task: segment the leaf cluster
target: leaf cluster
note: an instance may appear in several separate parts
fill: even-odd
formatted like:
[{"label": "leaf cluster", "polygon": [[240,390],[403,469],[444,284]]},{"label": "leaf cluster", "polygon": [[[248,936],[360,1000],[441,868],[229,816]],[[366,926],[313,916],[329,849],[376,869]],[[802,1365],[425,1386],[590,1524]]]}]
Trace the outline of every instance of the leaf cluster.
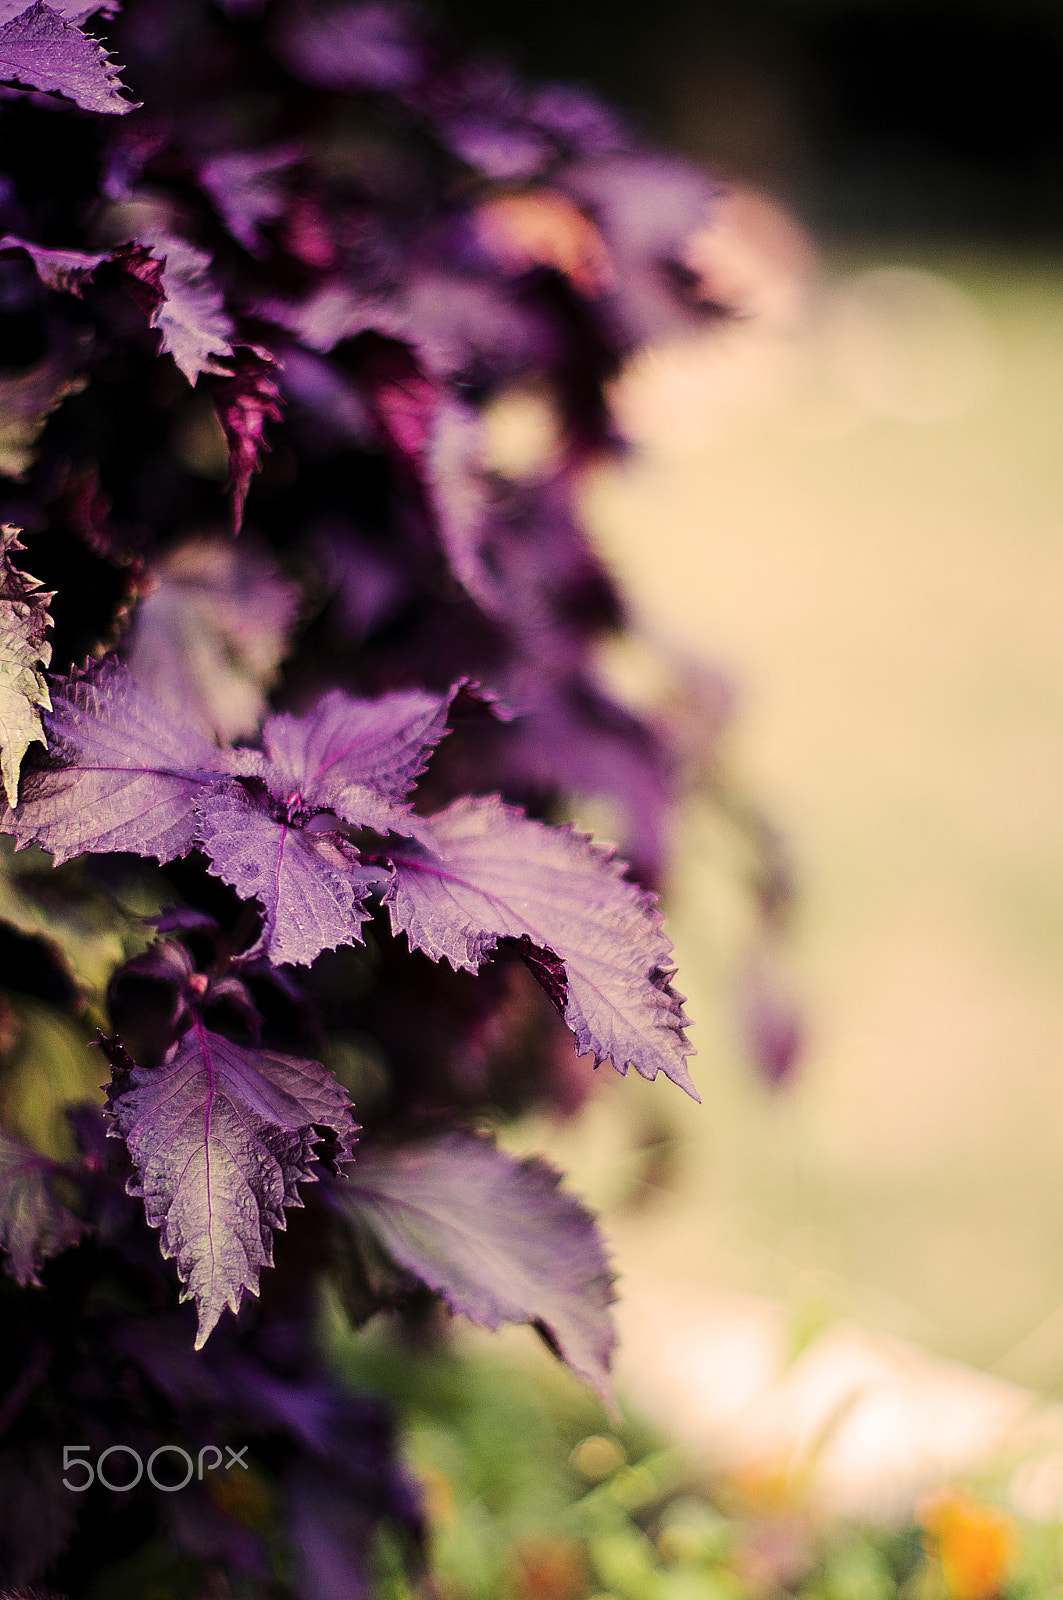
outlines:
[{"label": "leaf cluster", "polygon": [[[0,1407],[0,1583],[52,1582],[74,1595],[163,1530],[190,1569],[249,1594],[360,1595],[370,1581],[367,1551],[386,1525],[416,1566],[424,1520],[382,1408],[332,1378],[313,1334],[322,1284],[337,1285],[354,1325],[388,1306],[413,1321],[437,1303],[488,1328],[523,1322],[607,1398],[612,1280],[598,1227],[546,1161],[512,1159],[493,1136],[504,1116],[535,1105],[569,1108],[586,1095],[592,1064],[666,1076],[693,1096],[683,1006],[655,898],[682,761],[665,725],[636,715],[604,688],[596,658],[625,609],[580,523],[578,489],[590,464],[621,449],[607,388],[630,352],[723,314],[693,263],[717,190],[702,174],[649,152],[590,94],[519,82],[494,64],[457,57],[443,33],[403,5],[231,0],[38,0],[0,3],[0,497],[0,830],[0,944],[7,958],[0,1004],[0,1226],[10,1388]],[[248,1495],[72,1497],[57,1466],[63,1442],[103,1448],[250,1442],[256,1463]],[[532,397],[549,421],[550,443],[526,469],[503,471],[491,460],[492,426],[512,399]],[[594,795],[616,814],[623,857],[564,821],[573,795]]]}]

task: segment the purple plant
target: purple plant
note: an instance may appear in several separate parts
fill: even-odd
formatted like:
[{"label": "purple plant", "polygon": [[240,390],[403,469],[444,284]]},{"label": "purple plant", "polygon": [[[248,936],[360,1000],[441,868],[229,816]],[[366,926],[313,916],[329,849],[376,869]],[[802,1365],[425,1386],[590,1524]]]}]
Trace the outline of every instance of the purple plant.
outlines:
[{"label": "purple plant", "polygon": [[[596,1224],[543,1161],[514,1161],[483,1130],[519,1108],[572,1104],[575,1055],[692,1088],[682,1006],[652,893],[680,760],[662,732],[612,700],[595,673],[596,646],[624,622],[623,604],[581,530],[575,494],[588,462],[620,448],[605,385],[639,344],[719,315],[686,250],[712,213],[713,182],[645,150],[588,94],[516,82],[493,65],[459,58],[426,19],[404,6],[241,0],[80,0],[1,0],[0,89],[0,754],[10,848],[0,859],[0,942],[7,958],[0,1107],[0,1245],[5,1253],[0,1441],[0,1584],[47,1583],[78,1596],[157,1545],[173,1551],[172,1592],[199,1593],[213,1571],[241,1593],[355,1597],[372,1589],[375,1534],[386,1527],[420,1560],[423,1517],[379,1403],[341,1389],[318,1355],[313,1329],[321,1284],[339,1284],[354,1319],[431,1294],[485,1327],[528,1321],[581,1377],[608,1394],[611,1278]],[[64,1485],[64,1451],[151,1453],[250,1446],[252,1500],[216,1495],[201,1474],[181,1492]],[[558,418],[558,449],[540,474],[513,481],[486,465],[483,416],[497,397],[531,383]],[[95,1027],[113,1072],[105,1108],[93,1101],[83,1065],[51,1085],[33,1031],[51,1028],[78,1062]],[[623,861],[560,821],[570,790],[603,794],[628,821]]]}]

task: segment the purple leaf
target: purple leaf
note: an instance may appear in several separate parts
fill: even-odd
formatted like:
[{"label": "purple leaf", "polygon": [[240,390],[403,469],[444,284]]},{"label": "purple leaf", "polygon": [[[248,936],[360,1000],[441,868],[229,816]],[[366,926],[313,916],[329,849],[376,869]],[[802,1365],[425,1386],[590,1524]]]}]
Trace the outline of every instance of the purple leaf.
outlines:
[{"label": "purple leaf", "polygon": [[164,305],[166,295],[163,286],[164,261],[153,254],[150,245],[133,240],[116,246],[111,257],[122,275],[123,287],[152,323]]},{"label": "purple leaf", "polygon": [[160,1229],[163,1255],[174,1258],[185,1289],[181,1298],[195,1300],[200,1322],[195,1348],[201,1348],[227,1305],[236,1312],[247,1289],[257,1295],[260,1269],[272,1264],[272,1231],[286,1226],[285,1208],[302,1205],[297,1184],[314,1180],[314,1146],[326,1130],[336,1137],[340,1159],[348,1159],[357,1131],[344,1090],[317,1062],[234,1044],[196,1023],[174,1046],[159,1068],[145,1069],[131,1063],[116,1040],[108,1042],[114,1069],[108,1104],[115,1135],[124,1139],[136,1170],[128,1191],[144,1199],[148,1224]]},{"label": "purple leaf", "polygon": [[51,6],[40,0],[12,16],[6,5],[3,12],[9,17],[0,28],[0,80],[11,81],[23,87],[60,94],[74,101],[81,109],[101,113],[124,114],[134,109],[134,104],[122,97],[118,72],[104,46],[81,32],[68,15],[83,18],[100,8],[67,5]]},{"label": "purple leaf", "polygon": [[331,807],[353,824],[375,826],[375,820],[361,809],[370,805],[370,794],[391,801],[402,801],[426,767],[428,756],[446,732],[447,713],[459,685],[442,695],[417,690],[399,690],[374,701],[357,700],[336,689],[327,694],[304,716],[278,715],[263,728],[263,742],[274,772],[270,784],[296,788],[308,801]]},{"label": "purple leaf", "polygon": [[482,422],[471,408],[449,400],[438,406],[427,441],[426,482],[438,536],[455,577],[484,609],[495,616],[504,610],[504,599],[485,562],[483,552],[489,521],[488,492],[483,470],[484,446]]},{"label": "purple leaf", "polygon": [[641,154],[602,157],[575,163],[558,175],[555,181],[594,220],[606,244],[614,269],[609,303],[617,324],[613,334],[623,346],[651,343],[687,330],[722,309],[696,298],[694,273],[686,264],[687,251],[695,235],[711,220],[713,207],[721,192],[719,184],[697,169],[674,159]]},{"label": "purple leaf", "polygon": [[232,760],[177,714],[163,711],[116,662],[104,661],[52,683],[52,711],[44,713],[43,724],[49,748],[49,763],[23,775],[21,803],[2,818],[4,828],[14,833],[20,847],[35,841],[52,853],[56,864],[86,852],[129,851],[163,861],[185,854],[192,847],[195,823],[193,801],[205,780],[232,771]]},{"label": "purple leaf", "polygon": [[109,259],[107,254],[91,254],[74,250],[49,249],[12,235],[5,235],[0,240],[0,255],[21,251],[30,257],[41,281],[47,288],[80,296],[83,288],[103,262]]},{"label": "purple leaf", "polygon": [[504,753],[499,782],[523,790],[529,783],[548,792],[558,786],[571,795],[605,795],[616,814],[612,823],[624,855],[642,881],[659,881],[667,861],[673,797],[677,786],[670,746],[627,710],[576,680],[544,681],[532,666],[522,677],[517,697],[522,713],[514,725]]},{"label": "purple leaf", "polygon": [[374,419],[393,456],[415,474],[422,472],[427,451],[432,421],[441,399],[441,385],[425,372],[413,349],[405,342],[372,334],[362,342],[358,371]]},{"label": "purple leaf", "polygon": [[46,743],[40,712],[50,708],[49,692],[42,669],[51,659],[51,643],[46,637],[52,623],[48,606],[54,594],[44,590],[40,582],[13,565],[11,555],[25,547],[18,541],[19,530],[9,525],[0,528],[0,775],[9,803],[16,803],[22,761],[31,743]]},{"label": "purple leaf", "polygon": [[592,1216],[579,1202],[559,1190],[560,1175],[539,1159],[518,1161],[482,1138],[455,1131],[422,1144],[362,1151],[350,1173],[350,1182],[333,1191],[335,1202],[357,1223],[369,1228],[392,1261],[444,1297],[453,1309],[492,1330],[507,1322],[536,1324],[571,1368],[608,1400],[608,1371],[615,1340],[610,1313],[613,1285],[603,1244]]},{"label": "purple leaf", "polygon": [[58,1169],[56,1163],[0,1131],[0,1248],[8,1254],[7,1269],[21,1285],[40,1286],[39,1271],[44,1261],[74,1245],[85,1231],[86,1225],[64,1206],[52,1191],[51,1178]]},{"label": "purple leaf", "polygon": [[531,87],[528,102],[529,115],[537,125],[549,131],[556,140],[570,150],[587,155],[621,151],[628,145],[630,137],[616,113],[584,88],[562,83],[548,83]]},{"label": "purple leaf", "polygon": [[[81,0],[49,0],[49,9],[64,20],[79,26],[93,16],[113,17],[119,9],[120,0],[99,0],[95,3],[84,4]],[[31,0],[0,0],[0,25],[6,24],[10,20],[25,13],[30,7]]]},{"label": "purple leaf", "polygon": [[400,91],[413,85],[423,72],[424,43],[413,7],[394,4],[346,4],[318,11],[292,8],[277,34],[278,51],[296,75],[312,85],[335,89]]},{"label": "purple leaf", "polygon": [[267,954],[274,963],[310,964],[322,950],[361,941],[360,924],[370,916],[362,903],[369,892],[382,884],[385,874],[379,869],[359,866],[356,851],[336,833],[308,828],[291,807],[292,818],[260,801],[241,784],[234,782],[204,788],[197,804],[197,839],[210,859],[210,871],[231,885],[244,900],[256,899],[263,909]]},{"label": "purple leaf", "polygon": [[224,150],[205,161],[200,170],[200,180],[203,188],[231,235],[252,254],[257,254],[262,247],[261,226],[275,221],[283,213],[287,197],[282,177],[304,158],[302,148],[294,143],[262,150]]},{"label": "purple leaf", "polygon": [[217,415],[229,449],[230,471],[228,487],[232,495],[233,531],[239,533],[251,477],[258,470],[261,451],[268,448],[264,438],[266,423],[281,420],[280,392],[274,376],[278,364],[268,352],[257,347],[242,345],[235,347],[232,372],[224,374],[211,367],[210,386]]},{"label": "purple leaf", "polygon": [[261,294],[254,302],[255,314],[285,329],[311,349],[329,352],[339,343],[367,332],[375,332],[386,338],[405,339],[410,335],[409,318],[401,308],[379,296],[354,288],[345,279],[325,283],[305,299],[297,302],[275,295]]},{"label": "purple leaf", "polygon": [[375,428],[364,399],[357,387],[326,358],[291,345],[284,353],[282,380],[285,398],[290,403],[294,402],[297,427],[307,419],[300,430],[311,458],[327,455],[354,442],[363,448],[371,448],[375,440]]},{"label": "purple leaf", "polygon": [[67,1490],[55,1470],[58,1451],[47,1442],[22,1440],[0,1450],[0,1570],[3,1574],[6,1592],[15,1600],[28,1600],[41,1592],[28,1586],[45,1577],[68,1544],[78,1518],[78,1496]]},{"label": "purple leaf", "polygon": [[[236,384],[236,390],[223,390],[219,409],[232,451],[234,432],[247,432],[248,442],[270,413],[269,406],[277,398],[266,390],[266,370],[255,370],[263,358],[256,350],[251,358],[236,357],[231,343],[232,327],[219,290],[209,277],[210,257],[182,240],[159,232],[145,241],[127,242],[102,255],[46,248],[9,234],[0,239],[0,254],[20,249],[30,257],[42,282],[51,289],[79,295],[101,266],[112,265],[123,285],[161,335],[160,351],[169,353],[192,385],[202,371]],[[238,487],[244,471],[248,480],[253,467],[243,454],[234,465],[233,485]],[[246,403],[247,409],[242,430],[235,411]],[[233,360],[236,371],[222,364],[218,357]],[[262,412],[255,424],[256,408]]]},{"label": "purple leaf", "polygon": [[276,963],[310,964],[321,950],[361,940],[359,925],[369,914],[361,907],[367,893],[385,883],[386,871],[359,866],[357,852],[344,837],[341,823],[418,838],[431,851],[431,832],[401,801],[424,768],[427,755],[446,731],[446,716],[454,691],[442,696],[401,690],[376,701],[360,701],[334,689],[303,717],[280,714],[263,727],[264,754],[244,750],[235,759],[242,781],[204,788],[197,803],[197,838],[211,860],[211,870],[246,899],[256,899],[263,908],[268,955]]},{"label": "purple leaf", "polygon": [[225,743],[256,734],[266,708],[265,694],[272,686],[285,653],[300,600],[295,586],[279,577],[270,564],[244,541],[198,539],[171,549],[155,570],[156,585],[137,607],[127,647],[127,661],[135,679],[162,707],[176,712]]},{"label": "purple leaf", "polygon": [[480,554],[488,519],[486,486],[483,471],[483,427],[474,409],[451,398],[442,382],[428,373],[411,347],[401,341],[376,337],[367,343],[358,369],[371,414],[392,455],[416,483],[456,578],[487,609],[498,610],[500,600]]},{"label": "purple leaf", "polygon": [[794,1076],[805,1041],[805,1026],[801,1011],[782,974],[767,952],[753,951],[738,976],[736,1000],[739,1024],[747,1047],[763,1081],[772,1089],[788,1084]]},{"label": "purple leaf", "polygon": [[[682,999],[671,987],[670,949],[653,897],[623,877],[624,866],[611,852],[570,828],[548,828],[492,797],[460,800],[429,820],[437,856],[413,848],[390,852],[395,876],[385,895],[395,933],[405,932],[412,948],[474,972],[505,937],[523,940],[563,961],[567,992],[562,1011],[581,1053],[592,1052],[599,1062],[609,1058],[622,1074],[630,1063],[649,1080],[661,1071],[698,1100],[685,1060],[691,1049],[685,1038]],[[548,989],[557,1004],[557,984]]]},{"label": "purple leaf", "polygon": [[161,285],[163,300],[151,314],[150,324],[161,332],[161,350],[172,354],[177,365],[192,385],[201,371],[231,378],[231,372],[214,357],[232,357],[234,353],[230,340],[233,330],[219,290],[209,276],[210,256],[174,236],[158,233],[150,238],[153,256],[162,262]]},{"label": "purple leaf", "polygon": [[440,132],[460,158],[489,177],[499,181],[525,180],[539,174],[556,152],[553,142],[544,132],[518,117],[508,120],[488,109],[478,108],[473,97],[467,106],[440,120]]}]

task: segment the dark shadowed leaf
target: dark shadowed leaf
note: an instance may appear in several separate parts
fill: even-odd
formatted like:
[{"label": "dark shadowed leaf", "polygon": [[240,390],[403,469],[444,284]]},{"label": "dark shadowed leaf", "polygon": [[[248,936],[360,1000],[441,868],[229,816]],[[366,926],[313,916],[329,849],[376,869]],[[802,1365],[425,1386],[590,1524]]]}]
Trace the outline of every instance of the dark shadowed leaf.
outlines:
[{"label": "dark shadowed leaf", "polygon": [[163,1254],[174,1259],[185,1286],[183,1298],[195,1300],[200,1318],[196,1348],[201,1348],[227,1305],[236,1312],[247,1289],[257,1295],[260,1269],[272,1264],[272,1231],[286,1226],[284,1208],[301,1205],[297,1184],[314,1180],[315,1145],[327,1132],[335,1136],[340,1161],[349,1157],[356,1131],[345,1092],[319,1063],[262,1049],[237,1046],[196,1022],[156,1069],[136,1066],[114,1040],[108,1044],[114,1072],[108,1104],[115,1134],[124,1139],[135,1168],[129,1191],[143,1198],[149,1224],[160,1230]]},{"label": "dark shadowed leaf", "polygon": [[[698,1099],[684,1059],[691,1051],[685,1037],[682,999],[671,987],[671,949],[652,896],[623,877],[624,865],[608,850],[570,828],[549,828],[492,798],[459,800],[430,820],[435,856],[414,847],[391,853],[395,877],[385,896],[394,931],[431,957],[474,972],[505,937],[523,940],[563,961],[568,993],[561,1008],[581,1053],[592,1052],[599,1062],[609,1058],[622,1074],[629,1064],[650,1080],[660,1071]],[[557,985],[548,990],[558,1004]]]},{"label": "dark shadowed leaf", "polygon": [[210,385],[218,418],[228,445],[230,465],[229,488],[232,498],[234,532],[239,533],[251,477],[258,469],[261,452],[268,447],[265,442],[265,424],[281,420],[280,392],[275,377],[277,363],[265,350],[239,344],[234,350],[232,374],[222,374],[211,368]]},{"label": "dark shadowed leaf", "polygon": [[20,1284],[40,1286],[39,1271],[45,1260],[75,1244],[85,1231],[85,1225],[56,1197],[51,1181],[58,1168],[56,1163],[19,1142],[0,1130],[0,1249],[6,1252],[5,1266]]},{"label": "dark shadowed leaf", "polygon": [[13,235],[5,235],[0,240],[0,255],[21,252],[30,258],[42,283],[54,290],[80,295],[83,288],[103,262],[108,259],[107,253],[95,254],[78,251],[46,248]]},{"label": "dark shadowed leaf", "polygon": [[26,473],[34,458],[34,449],[48,415],[58,407],[65,398],[80,391],[85,385],[85,378],[73,372],[71,358],[64,353],[52,353],[26,371],[0,377],[0,475],[18,478]]},{"label": "dark shadowed leaf", "polygon": [[63,95],[84,110],[122,115],[134,109],[134,103],[122,97],[118,71],[105,48],[78,28],[68,15],[83,19],[99,8],[59,4],[54,6],[38,1],[14,16],[6,5],[3,13],[9,17],[0,28],[0,80],[16,83],[20,86]]},{"label": "dark shadowed leaf", "polygon": [[[67,1545],[79,1514],[79,1497],[66,1489],[55,1469],[59,1451],[49,1442],[35,1441],[28,1446],[21,1440],[18,1445],[0,1450],[0,1568],[6,1585],[30,1585],[44,1576]],[[11,1600],[23,1600],[16,1589]],[[29,1600],[29,1593],[22,1591],[25,1600]]]},{"label": "dark shadowed leaf", "polygon": [[30,743],[47,743],[40,716],[50,706],[49,694],[43,671],[51,659],[51,644],[46,636],[52,625],[48,606],[53,596],[35,579],[12,564],[12,554],[25,548],[18,540],[18,529],[6,524],[0,531],[0,773],[8,801],[13,805],[17,798],[21,765]]},{"label": "dark shadowed leaf", "polygon": [[292,8],[276,32],[279,51],[294,73],[308,83],[336,89],[356,90],[367,89],[401,91],[415,82],[423,68],[424,42],[417,25],[416,9],[405,4],[343,3],[315,11]]},{"label": "dark shadowed leaf", "polygon": [[252,254],[257,253],[262,246],[261,227],[277,220],[283,211],[287,196],[283,177],[305,157],[299,145],[288,144],[261,150],[223,150],[206,161],[200,171],[200,182],[231,235]]},{"label": "dark shadowed leaf", "polygon": [[615,1339],[610,1312],[612,1282],[603,1242],[590,1212],[559,1189],[560,1175],[539,1159],[520,1161],[496,1149],[489,1140],[453,1131],[437,1139],[400,1148],[361,1151],[346,1183],[332,1191],[336,1204],[359,1225],[368,1228],[393,1262],[442,1296],[453,1309],[492,1330],[507,1322],[534,1323],[579,1376],[608,1398],[608,1372]]},{"label": "dark shadowed leaf", "polygon": [[49,747],[48,763],[23,776],[21,803],[0,818],[3,828],[14,833],[20,845],[38,842],[60,862],[86,852],[128,851],[165,861],[186,853],[194,841],[194,797],[208,777],[232,771],[232,759],[176,713],[163,711],[135,682],[127,669],[106,660],[52,683],[52,710],[45,713],[44,730]]},{"label": "dark shadowed leaf", "polygon": [[506,612],[505,598],[484,560],[484,546],[489,526],[489,497],[483,469],[484,450],[483,427],[475,411],[449,399],[437,408],[427,442],[425,470],[428,497],[440,542],[454,574],[468,592],[487,612],[497,615]]}]

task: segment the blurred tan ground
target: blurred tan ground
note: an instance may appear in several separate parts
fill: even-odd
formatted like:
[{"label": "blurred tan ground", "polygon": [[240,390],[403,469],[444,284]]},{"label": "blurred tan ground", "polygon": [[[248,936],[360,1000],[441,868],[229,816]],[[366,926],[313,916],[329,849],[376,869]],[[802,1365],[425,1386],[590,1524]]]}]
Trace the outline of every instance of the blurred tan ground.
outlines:
[{"label": "blurred tan ground", "polygon": [[[648,633],[724,666],[740,691],[728,752],[734,769],[783,827],[797,864],[801,899],[790,957],[811,1030],[800,1081],[773,1097],[754,1080],[728,1011],[727,985],[745,924],[722,831],[695,806],[678,846],[668,917],[701,1053],[694,1069],[705,1103],[697,1109],[665,1082],[614,1084],[557,1153],[584,1192],[603,1203],[632,1296],[646,1275],[782,1299],[797,1342],[840,1314],[1049,1391],[1063,1381],[1063,1071],[1063,265],[1018,259],[916,259],[893,249],[864,259],[826,259],[801,313],[784,300],[704,346],[656,353],[626,378],[619,399],[638,454],[596,479],[587,506],[595,532]],[[623,1149],[631,1132],[680,1141],[678,1174],[642,1215],[613,1204],[637,1163]]]}]

